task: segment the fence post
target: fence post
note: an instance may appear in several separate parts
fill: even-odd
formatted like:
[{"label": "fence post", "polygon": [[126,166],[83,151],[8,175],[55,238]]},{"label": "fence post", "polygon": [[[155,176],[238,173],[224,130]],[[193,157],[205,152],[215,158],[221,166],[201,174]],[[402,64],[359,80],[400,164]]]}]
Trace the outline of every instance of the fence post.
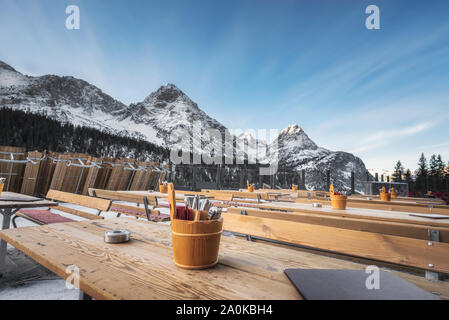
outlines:
[{"label": "fence post", "polygon": [[301,179],[302,189],[305,190],[306,190],[305,174],[305,169],[302,169],[301,172]]},{"label": "fence post", "polygon": [[355,194],[355,174],[353,170],[351,173],[351,194]]},{"label": "fence post", "polygon": [[379,180],[378,181],[379,177],[377,171],[375,174],[375,181],[378,182]]},{"label": "fence post", "polygon": [[220,189],[219,184],[220,186],[220,165],[217,165],[216,168],[217,172],[216,173],[216,189]]},{"label": "fence post", "polygon": [[329,190],[330,188],[330,170],[327,170],[326,175],[327,185],[327,189],[325,190]]},{"label": "fence post", "polygon": [[197,170],[196,166],[192,164],[192,190],[196,190],[196,185],[197,185],[196,181],[197,175]]}]

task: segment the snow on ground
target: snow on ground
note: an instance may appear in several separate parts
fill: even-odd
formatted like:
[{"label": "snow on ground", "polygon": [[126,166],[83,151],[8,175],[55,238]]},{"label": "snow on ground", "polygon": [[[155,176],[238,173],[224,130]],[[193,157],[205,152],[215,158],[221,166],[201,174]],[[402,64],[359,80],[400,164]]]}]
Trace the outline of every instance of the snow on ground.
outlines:
[{"label": "snow on ground", "polygon": [[0,70],[0,87],[21,86],[30,84],[29,83],[29,81],[26,76],[16,72],[7,70]]}]

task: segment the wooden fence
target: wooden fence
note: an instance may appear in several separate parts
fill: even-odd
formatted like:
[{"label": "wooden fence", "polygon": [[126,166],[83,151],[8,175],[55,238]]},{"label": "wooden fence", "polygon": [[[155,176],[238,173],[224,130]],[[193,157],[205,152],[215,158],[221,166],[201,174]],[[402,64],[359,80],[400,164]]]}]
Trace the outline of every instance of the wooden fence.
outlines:
[{"label": "wooden fence", "polygon": [[96,188],[110,190],[148,190],[157,188],[157,180],[165,176],[166,172],[160,168],[159,162],[151,162],[137,161],[132,159],[96,158],[86,154],[27,151],[23,148],[4,146],[0,146],[0,177],[5,177],[6,181],[4,191],[18,192],[29,195],[43,196],[50,189],[74,193],[88,194],[88,188]]}]

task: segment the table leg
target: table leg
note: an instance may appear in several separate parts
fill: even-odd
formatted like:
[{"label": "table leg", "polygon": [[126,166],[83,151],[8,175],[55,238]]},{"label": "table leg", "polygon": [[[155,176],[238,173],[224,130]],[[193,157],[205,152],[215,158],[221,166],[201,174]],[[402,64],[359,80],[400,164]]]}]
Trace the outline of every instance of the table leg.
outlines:
[{"label": "table leg", "polygon": [[80,290],[79,291],[79,300],[92,300],[92,297]]},{"label": "table leg", "polygon": [[[1,278],[3,274],[3,270],[5,266],[5,262],[7,249],[7,242],[1,239],[0,244],[0,276]],[[7,229],[9,228],[12,214],[11,215],[12,210],[10,209],[4,209],[1,213],[3,216],[2,230]]]}]

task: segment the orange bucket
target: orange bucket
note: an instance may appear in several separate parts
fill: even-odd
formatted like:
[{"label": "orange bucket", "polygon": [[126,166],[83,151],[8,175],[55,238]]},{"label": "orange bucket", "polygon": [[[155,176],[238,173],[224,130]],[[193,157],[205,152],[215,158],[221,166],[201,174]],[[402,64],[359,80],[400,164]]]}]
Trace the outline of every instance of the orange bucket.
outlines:
[{"label": "orange bucket", "polygon": [[216,220],[202,220],[194,221],[173,219],[171,224],[174,262],[176,266],[186,269],[203,269],[211,267],[217,264],[220,243],[223,224],[223,218]]},{"label": "orange bucket", "polygon": [[160,193],[168,193],[168,186],[166,185],[161,184],[160,186],[159,184],[159,189]]},{"label": "orange bucket", "polygon": [[292,191],[297,191],[298,189],[296,185],[292,184]]},{"label": "orange bucket", "polygon": [[380,194],[380,200],[383,201],[389,201],[391,200],[391,196],[390,193],[382,192]]},{"label": "orange bucket", "polygon": [[254,192],[254,186],[248,186],[248,192]]},{"label": "orange bucket", "polygon": [[167,184],[170,213],[174,262],[177,267],[188,269],[203,269],[211,267],[217,264],[218,260],[219,247],[223,225],[223,217],[216,220],[208,220],[208,211],[193,210],[194,216],[194,220],[187,220],[175,219],[176,213],[176,200],[175,191],[172,183]]},{"label": "orange bucket", "polygon": [[2,192],[4,187],[4,183],[0,183],[0,196]]},{"label": "orange bucket", "polygon": [[392,199],[397,198],[398,194],[397,193],[394,189],[393,187],[390,192],[390,194]]},{"label": "orange bucket", "polygon": [[338,195],[332,194],[330,195],[331,205],[333,209],[344,210],[346,209],[347,200],[347,196],[345,195]]}]

